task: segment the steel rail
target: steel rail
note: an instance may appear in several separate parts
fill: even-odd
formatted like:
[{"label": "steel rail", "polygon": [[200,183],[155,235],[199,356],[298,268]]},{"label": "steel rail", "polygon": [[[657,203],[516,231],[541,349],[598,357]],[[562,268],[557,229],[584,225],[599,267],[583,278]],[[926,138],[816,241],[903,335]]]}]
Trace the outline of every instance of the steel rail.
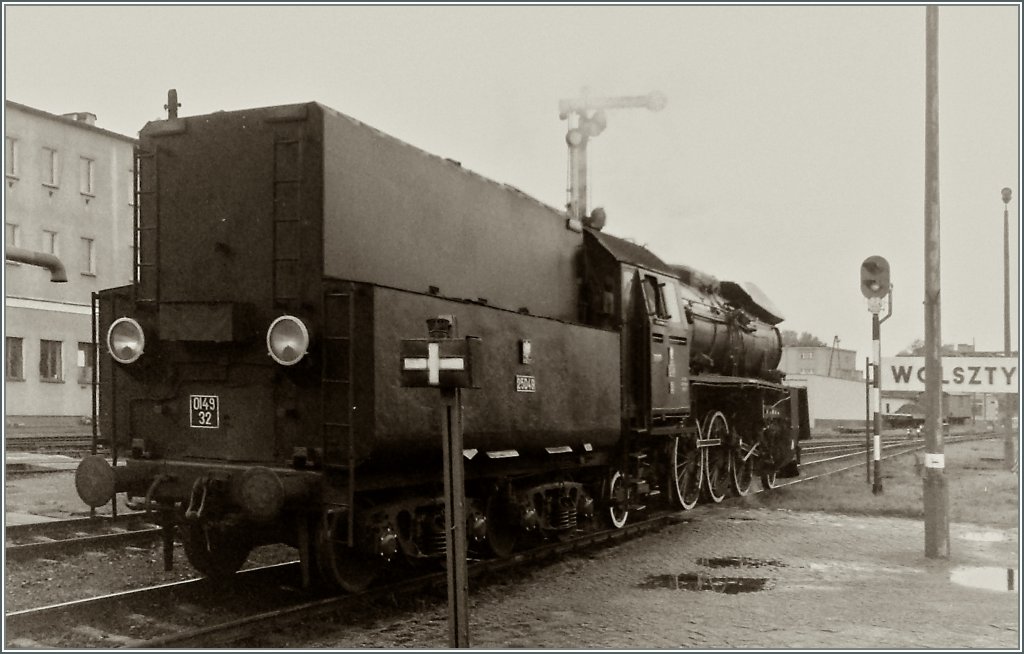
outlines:
[{"label": "steel rail", "polygon": [[5,533],[8,538],[18,538],[39,535],[51,535],[55,532],[63,532],[100,527],[118,526],[124,523],[145,522],[145,512],[138,511],[134,512],[121,513],[115,518],[107,515],[51,520],[40,522],[21,524],[5,525]]},{"label": "steel rail", "polygon": [[[297,605],[281,610],[265,612],[233,620],[220,625],[212,625],[190,631],[176,633],[152,639],[133,641],[130,646],[134,648],[194,648],[236,643],[308,618],[341,611],[350,606],[357,606],[372,600],[405,593],[413,593],[431,586],[444,586],[447,574],[440,572],[375,588],[360,594],[333,597]],[[567,541],[547,543],[528,551],[517,553],[508,558],[479,561],[469,566],[469,577],[476,578],[485,573],[499,572],[552,557],[626,539],[673,524],[687,521],[713,510],[716,504],[704,504],[688,511],[668,511],[637,522],[628,523],[621,529],[607,529]],[[864,464],[860,462],[855,465],[800,478],[756,491],[765,492],[838,473]],[[902,455],[924,447],[922,438],[908,449],[888,454],[884,458]],[[850,456],[863,454],[863,449],[850,455],[808,462],[803,465],[823,464]],[[946,440],[957,442],[989,437],[986,435],[967,435]],[[908,443],[889,443],[888,448],[906,447]]]},{"label": "steel rail", "polygon": [[[286,607],[234,618],[221,623],[192,629],[181,629],[169,634],[146,639],[123,639],[124,646],[131,648],[205,647],[243,641],[275,629],[313,617],[338,613],[348,608],[362,605],[369,601],[443,586],[446,578],[445,572],[437,572],[378,586],[360,594],[335,596],[302,602]],[[668,510],[638,521],[629,523],[621,529],[605,529],[568,540],[547,543],[504,559],[478,561],[469,566],[469,575],[475,578],[487,573],[500,572],[568,553],[625,540],[674,524],[685,522],[715,510],[716,504],[705,504],[688,511]],[[206,579],[189,580],[9,613],[5,616],[9,633],[31,625],[34,620],[51,620],[78,610],[86,612],[112,608],[126,601],[138,606],[138,600],[144,597],[151,600],[153,594],[183,587],[199,587]],[[780,483],[754,492],[766,492],[810,481],[863,466],[861,462]],[[887,454],[882,458],[892,458],[924,449],[923,442],[892,444],[886,447],[901,449]],[[952,436],[945,439],[950,443],[995,438],[999,435],[985,433]],[[238,575],[255,574],[268,569],[282,570],[298,564],[294,562],[241,571]],[[863,455],[863,451],[840,457],[804,462],[805,466],[829,463],[848,456]],[[724,503],[732,502],[740,498],[729,498]]]},{"label": "steel rail", "polygon": [[[34,624],[51,625],[55,621],[74,614],[107,613],[127,602],[134,606],[140,606],[145,601],[151,601],[160,594],[187,589],[197,589],[210,583],[206,578],[192,578],[185,580],[166,583],[64,602],[38,607],[9,612],[4,615],[6,630],[5,637],[9,638],[12,632],[29,631]],[[299,567],[296,561],[245,569],[236,574],[236,578],[244,578],[248,579],[262,575],[279,574],[281,570],[290,567]]]},{"label": "steel rail", "polygon": [[[776,484],[773,488],[780,488],[840,473],[863,466],[865,462],[861,461],[851,465],[810,476],[803,476],[798,479]],[[920,442],[900,444],[895,444],[883,447],[901,447],[906,448],[896,452],[891,452],[881,457],[883,460],[923,450],[927,446],[923,439],[916,439]],[[986,433],[979,434],[964,434],[946,437],[945,443],[957,443],[998,438],[1002,436]],[[854,456],[862,456],[867,448],[862,448],[860,451],[846,455],[827,459],[804,462],[801,465],[812,465]]]},{"label": "steel rail", "polygon": [[65,556],[76,554],[86,550],[124,545],[144,543],[151,543],[159,539],[161,531],[160,527],[152,527],[128,531],[18,544],[5,546],[5,556],[7,561],[23,561],[34,558],[42,558],[56,555]]},{"label": "steel rail", "polygon": [[[446,583],[446,571],[423,575],[374,588],[359,594],[337,596],[315,600],[283,609],[264,612],[193,630],[179,632],[155,638],[136,640],[125,646],[132,648],[197,648],[236,642],[310,618],[339,612],[349,607],[361,606],[368,602],[400,594],[411,594],[433,587],[443,587]],[[693,511],[661,514],[626,526],[621,529],[606,529],[567,541],[547,543],[504,559],[478,560],[467,567],[471,578],[537,563],[567,553],[626,540],[676,523],[689,521]]]}]

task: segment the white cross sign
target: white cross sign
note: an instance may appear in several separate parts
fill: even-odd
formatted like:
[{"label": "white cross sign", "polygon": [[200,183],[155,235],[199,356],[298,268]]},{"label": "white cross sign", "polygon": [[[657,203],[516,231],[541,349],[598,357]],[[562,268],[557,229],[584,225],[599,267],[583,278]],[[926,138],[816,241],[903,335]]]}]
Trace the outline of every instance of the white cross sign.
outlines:
[{"label": "white cross sign", "polygon": [[440,348],[438,343],[427,343],[427,357],[407,357],[403,359],[403,369],[407,371],[415,371],[426,370],[428,374],[428,384],[434,386],[439,384],[441,370],[465,370],[465,358],[460,356],[440,357]]}]

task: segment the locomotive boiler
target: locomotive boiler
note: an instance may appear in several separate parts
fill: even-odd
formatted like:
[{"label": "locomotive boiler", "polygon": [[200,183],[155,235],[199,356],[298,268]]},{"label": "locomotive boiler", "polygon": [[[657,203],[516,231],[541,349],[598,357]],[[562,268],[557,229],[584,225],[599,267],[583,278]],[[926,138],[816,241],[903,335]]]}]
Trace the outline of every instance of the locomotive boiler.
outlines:
[{"label": "locomotive boiler", "polygon": [[307,103],[150,122],[142,129],[136,159],[136,273],[134,283],[98,293],[94,320],[101,339],[97,423],[112,457],[88,456],[75,474],[82,501],[98,507],[125,492],[134,506],[157,512],[168,538],[177,529],[192,566],[210,577],[234,573],[257,544],[282,541],[298,548],[305,582],[317,578],[350,591],[365,587],[383,567],[401,561],[435,560],[445,554],[436,396],[429,390],[400,387],[399,341],[424,336],[426,320],[443,316],[456,335],[480,338],[479,388],[464,395],[467,528],[473,551],[480,556],[509,556],[522,538],[556,538],[605,523],[622,528],[632,512],[663,502],[685,508],[748,491],[755,476],[770,487],[778,475],[796,475],[800,440],[808,435],[803,391],[784,385],[779,371],[781,315],[754,285],[720,281],[689,268],[666,263],[648,249],[598,229],[593,221],[575,228],[564,213],[463,168],[458,162],[430,155],[320,104]]}]

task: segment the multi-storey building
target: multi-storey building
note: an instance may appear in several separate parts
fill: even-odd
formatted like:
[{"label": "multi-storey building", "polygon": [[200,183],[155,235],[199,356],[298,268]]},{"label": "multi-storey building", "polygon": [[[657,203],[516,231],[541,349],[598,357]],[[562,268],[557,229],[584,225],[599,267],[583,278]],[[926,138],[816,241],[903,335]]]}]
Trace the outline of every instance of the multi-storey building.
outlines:
[{"label": "multi-storey building", "polygon": [[779,369],[788,374],[797,375],[814,375],[851,380],[863,380],[863,371],[856,369],[856,351],[824,346],[783,346]]},{"label": "multi-storey building", "polygon": [[92,371],[96,355],[92,342],[91,298],[94,291],[131,282],[133,274],[133,159],[134,139],[95,126],[96,115],[85,112],[57,115],[6,100],[5,107],[5,245],[58,256],[66,268],[68,283],[52,283],[46,269],[9,261],[5,263],[5,413],[8,426],[79,419],[91,415]]}]

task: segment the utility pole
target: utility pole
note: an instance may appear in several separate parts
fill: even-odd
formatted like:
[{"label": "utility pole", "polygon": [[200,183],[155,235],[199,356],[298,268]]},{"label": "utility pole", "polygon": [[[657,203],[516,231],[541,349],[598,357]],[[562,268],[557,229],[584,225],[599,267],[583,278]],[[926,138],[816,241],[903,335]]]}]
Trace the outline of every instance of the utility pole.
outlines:
[{"label": "utility pole", "polygon": [[838,344],[840,340],[838,336],[839,335],[835,335],[833,341],[830,353],[829,361],[828,366],[827,376],[831,377],[832,367],[833,361]]},{"label": "utility pole", "polygon": [[[580,232],[587,215],[587,166],[586,153],[589,139],[598,136],[607,127],[606,109],[617,108],[646,108],[652,111],[660,111],[668,102],[664,95],[656,91],[644,96],[593,97],[585,87],[578,98],[563,99],[559,101],[559,118],[570,122],[565,139],[569,149],[569,199],[567,205],[570,229]],[[594,227],[600,229],[601,223]]]},{"label": "utility pole", "polygon": [[929,558],[948,558],[950,554],[948,515],[948,491],[944,471],[944,447],[941,429],[942,407],[940,268],[938,70],[938,6],[926,6],[926,123],[925,184],[925,387],[925,435],[926,439],[923,490],[925,533],[925,555]]}]

